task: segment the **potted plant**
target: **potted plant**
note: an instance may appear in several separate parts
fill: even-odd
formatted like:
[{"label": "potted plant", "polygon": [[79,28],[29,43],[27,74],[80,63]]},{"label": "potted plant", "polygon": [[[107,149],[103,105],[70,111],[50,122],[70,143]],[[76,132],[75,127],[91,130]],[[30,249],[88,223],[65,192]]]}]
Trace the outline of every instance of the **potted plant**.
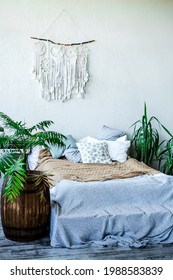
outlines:
[{"label": "potted plant", "polygon": [[[0,112],[0,121],[9,132],[4,135],[0,136],[0,175],[4,174],[4,179],[1,198],[1,215],[4,232],[7,238],[20,241],[27,240],[32,240],[44,235],[46,231],[47,225],[49,218],[50,203],[49,198],[49,188],[51,184],[50,176],[41,172],[29,170],[27,163],[27,157],[33,147],[37,146],[41,146],[48,149],[50,143],[51,144],[63,146],[64,145],[63,141],[66,137],[61,134],[53,131],[48,131],[48,128],[54,123],[49,120],[42,121],[28,128],[27,128],[25,123],[21,121],[15,121],[11,118],[2,112]],[[43,225],[41,225],[41,221],[43,221]]]},{"label": "potted plant", "polygon": [[[168,129],[154,116],[149,117],[148,119],[147,108],[146,103],[144,103],[144,112],[142,116],[141,120],[137,120],[132,126],[134,127],[131,143],[134,151],[134,157],[138,160],[143,162],[148,165],[152,165],[153,161],[158,160],[158,151],[163,148],[161,148],[163,144],[165,141],[160,142],[160,138],[158,130],[153,125],[154,120],[158,126],[164,129],[168,135],[172,137],[172,135]],[[161,155],[160,158],[161,160]]]}]

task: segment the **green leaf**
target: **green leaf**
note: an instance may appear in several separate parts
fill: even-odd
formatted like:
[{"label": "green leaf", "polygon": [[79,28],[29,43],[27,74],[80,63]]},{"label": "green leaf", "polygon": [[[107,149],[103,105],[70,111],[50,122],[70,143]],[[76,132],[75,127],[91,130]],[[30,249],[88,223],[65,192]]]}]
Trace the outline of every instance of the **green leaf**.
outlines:
[{"label": "green leaf", "polygon": [[40,130],[44,131],[49,128],[53,123],[54,125],[54,122],[50,120],[45,120],[47,121],[42,121],[33,126],[29,129],[29,132],[33,132],[34,130],[38,131],[36,130]]},{"label": "green leaf", "polygon": [[[133,127],[133,132],[132,137],[131,144],[135,152],[135,155],[137,159],[151,166],[153,162],[157,160],[159,161],[159,168],[160,168],[166,172],[167,172],[171,173],[173,168],[173,162],[172,158],[173,150],[173,145],[171,144],[171,149],[169,146],[169,141],[171,142],[173,138],[172,133],[154,116],[150,117],[148,121],[147,110],[147,106],[145,101],[144,106],[144,112],[141,118],[142,119],[137,121],[130,127]],[[153,122],[155,121],[159,127],[166,131],[169,136],[171,136],[171,139],[167,141],[163,140],[160,144],[160,139],[158,130],[154,127]],[[167,161],[162,164],[162,160]],[[166,145],[166,148],[164,148],[164,145]]]}]

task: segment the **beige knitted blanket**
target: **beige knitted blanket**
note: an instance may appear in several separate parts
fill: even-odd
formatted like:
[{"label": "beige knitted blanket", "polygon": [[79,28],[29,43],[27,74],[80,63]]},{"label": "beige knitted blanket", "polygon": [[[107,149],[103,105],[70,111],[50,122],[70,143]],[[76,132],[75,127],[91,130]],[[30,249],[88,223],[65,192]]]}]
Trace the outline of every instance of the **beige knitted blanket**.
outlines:
[{"label": "beige knitted blanket", "polygon": [[119,178],[129,178],[144,174],[149,174],[153,175],[154,174],[159,173],[159,171],[155,170],[140,162],[132,158],[128,158],[126,162],[122,163],[113,162],[112,164],[105,164],[83,163],[74,163],[69,161],[65,159],[56,159],[52,158],[51,154],[46,150],[41,150],[39,156],[39,161],[36,170],[42,171],[52,175],[53,185],[64,179],[74,180],[83,182],[105,180]]}]

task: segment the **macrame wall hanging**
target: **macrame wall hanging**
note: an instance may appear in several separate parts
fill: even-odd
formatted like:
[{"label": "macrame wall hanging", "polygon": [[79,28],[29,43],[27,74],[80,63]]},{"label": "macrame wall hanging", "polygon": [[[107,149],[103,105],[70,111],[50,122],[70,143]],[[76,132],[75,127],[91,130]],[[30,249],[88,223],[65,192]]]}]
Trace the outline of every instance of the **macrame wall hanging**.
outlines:
[{"label": "macrame wall hanging", "polygon": [[[89,79],[88,67],[88,55],[89,49],[84,45],[96,41],[92,40],[79,43],[71,43],[69,44],[57,43],[51,40],[41,38],[31,37],[32,39],[37,40],[34,44],[34,55],[33,78],[38,80],[41,86],[41,94],[42,98],[49,101],[58,100],[63,102],[69,100],[72,96],[76,95],[78,97],[84,97],[85,93],[85,86]],[[65,12],[70,18],[74,22],[64,9],[58,16],[56,20]],[[48,29],[52,26],[53,22]]]}]

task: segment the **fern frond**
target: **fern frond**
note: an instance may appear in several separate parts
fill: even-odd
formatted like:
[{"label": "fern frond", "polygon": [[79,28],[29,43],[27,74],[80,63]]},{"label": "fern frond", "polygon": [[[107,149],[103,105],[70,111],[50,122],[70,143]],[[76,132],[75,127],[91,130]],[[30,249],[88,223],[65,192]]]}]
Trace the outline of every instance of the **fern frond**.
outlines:
[{"label": "fern frond", "polygon": [[37,194],[39,195],[40,199],[41,200],[47,201],[46,200],[46,190],[52,186],[53,186],[53,185],[52,181],[53,182],[51,177],[53,176],[51,174],[44,173],[40,174],[33,179],[35,188],[37,188]]},{"label": "fern frond", "polygon": [[27,176],[25,166],[25,162],[24,164],[23,159],[19,158],[19,159],[15,161],[11,166],[6,169],[6,172],[4,177],[7,179],[6,186],[4,190],[4,194],[8,199],[11,202],[13,202],[16,197],[20,194],[24,187],[25,181]]},{"label": "fern frond", "polygon": [[52,131],[49,131],[45,132],[38,132],[38,133],[34,135],[33,139],[27,143],[26,148],[28,149],[34,146],[44,146],[42,147],[47,148],[50,146],[48,146],[49,144],[53,145],[64,146],[64,141],[66,138],[65,136],[59,133]]},{"label": "fern frond", "polygon": [[14,165],[15,165],[16,161],[19,157],[19,153],[8,150],[6,151],[2,151],[4,152],[0,153],[0,171],[4,174],[8,168],[9,168]]},{"label": "fern frond", "polygon": [[30,133],[34,131],[35,130],[47,131],[45,130],[48,129],[53,123],[54,125],[54,122],[50,120],[44,120],[46,121],[42,121],[38,123],[27,130],[30,132]]},{"label": "fern frond", "polygon": [[24,123],[23,125],[22,122],[17,122],[15,121],[11,118],[2,112],[0,112],[0,118],[4,126],[11,129],[17,130],[23,128]]}]

